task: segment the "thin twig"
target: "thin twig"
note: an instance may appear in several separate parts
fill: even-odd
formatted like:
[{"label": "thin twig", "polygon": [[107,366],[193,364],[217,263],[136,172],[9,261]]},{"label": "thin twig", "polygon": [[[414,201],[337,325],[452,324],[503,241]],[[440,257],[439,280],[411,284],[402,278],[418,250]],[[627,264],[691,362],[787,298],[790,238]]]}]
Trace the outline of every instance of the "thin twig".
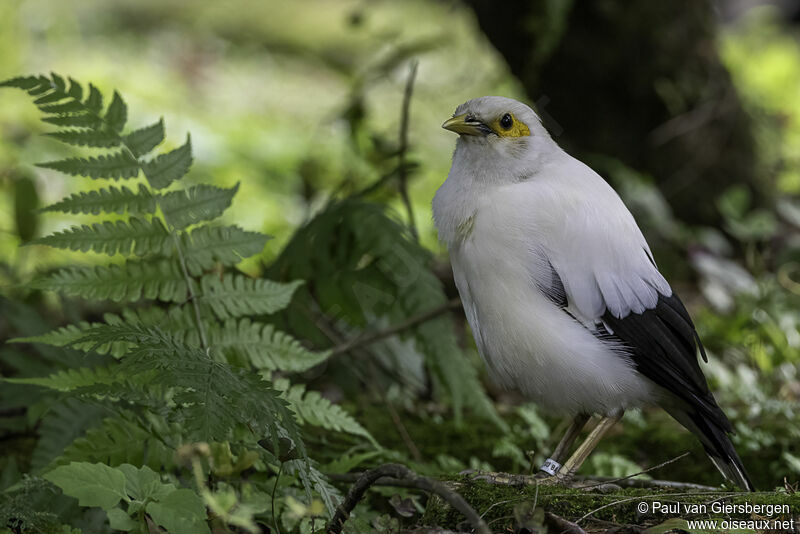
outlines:
[{"label": "thin twig", "polygon": [[418,234],[414,219],[412,204],[408,192],[407,180],[408,176],[406,165],[406,155],[408,148],[408,128],[411,98],[413,93],[413,88],[418,66],[418,60],[413,60],[411,64],[409,73],[405,88],[402,106],[399,140],[398,177],[398,186],[401,197],[407,211],[409,222],[409,230],[415,240],[418,240]]},{"label": "thin twig", "polygon": [[605,481],[600,481],[596,483],[583,486],[575,486],[574,489],[585,489],[595,487],[606,484],[611,484],[627,480],[646,473],[656,470],[673,463],[689,455],[690,451],[687,451],[682,454],[659,464],[648,468],[639,472],[616,479]]},{"label": "thin twig", "polygon": [[[374,387],[378,383],[377,379],[374,379],[368,383],[374,394],[378,395],[384,402],[392,420],[401,438],[416,462],[422,462],[423,458],[421,453],[401,419],[393,405],[386,395],[384,390]],[[375,367],[372,365],[369,366],[372,376],[375,378]],[[370,359],[370,365],[373,359]]]},{"label": "thin twig", "polygon": [[[669,502],[676,502],[673,498],[691,496],[708,495],[708,493],[700,492],[684,492],[686,493],[658,494],[644,495],[627,498],[612,502],[595,509],[589,512],[577,520],[575,523],[579,524],[597,512],[614,506],[628,502],[637,501],[642,501],[646,499],[650,499],[659,498],[663,500],[669,500]],[[725,493],[720,493],[718,498],[730,497],[738,495],[742,495],[732,492]],[[752,496],[754,493],[748,493],[747,496]]]},{"label": "thin twig", "polygon": [[420,313],[401,322],[371,334],[360,335],[333,348],[331,352],[332,356],[340,355],[354,349],[363,347],[406,330],[454,309],[461,305],[460,299],[453,299],[438,307]]},{"label": "thin twig", "polygon": [[[357,366],[353,368],[354,372],[367,386],[371,392],[383,401],[401,438],[416,461],[422,461],[422,456],[419,449],[413,441],[405,426],[383,390],[374,386],[379,382],[375,379],[374,372],[374,366],[375,362],[380,360],[370,357],[370,353],[362,346],[353,346],[350,350],[356,351],[368,355],[364,360],[369,363],[369,368],[372,373],[370,379],[363,375],[359,367]],[[321,315],[315,322],[317,326],[331,341],[339,346],[344,346],[339,334],[333,326],[327,324],[325,317]],[[397,377],[398,381],[402,381],[402,377]],[[384,369],[385,373],[391,370]]]},{"label": "thin twig", "polygon": [[280,530],[278,526],[277,517],[275,510],[275,497],[276,491],[278,484],[282,471],[283,466],[283,462],[281,462],[277,473],[275,482],[272,490],[271,499],[271,508],[274,528],[275,527],[276,534],[280,534]]},{"label": "thin twig", "polygon": [[657,479],[633,479],[615,480],[611,477],[588,476],[579,478],[584,481],[590,480],[599,482],[603,484],[613,483],[624,488],[664,488],[681,490],[717,491],[721,488],[713,486]]},{"label": "thin twig", "polygon": [[326,534],[340,534],[344,525],[353,509],[363,497],[368,488],[382,478],[387,476],[408,481],[413,487],[430,493],[434,493],[446,501],[452,507],[464,515],[470,523],[477,534],[492,534],[485,522],[461,496],[441,482],[427,477],[420,476],[406,467],[398,464],[386,464],[364,473],[351,488],[344,500],[337,508],[333,517],[326,528]]},{"label": "thin twig", "polygon": [[175,228],[169,221],[165,213],[163,217],[170,229],[170,233],[173,239],[177,253],[182,273],[186,281],[189,295],[188,301],[191,301],[194,312],[202,348],[207,351],[209,347],[199,305],[194,290],[194,280],[189,274],[180,242]]}]

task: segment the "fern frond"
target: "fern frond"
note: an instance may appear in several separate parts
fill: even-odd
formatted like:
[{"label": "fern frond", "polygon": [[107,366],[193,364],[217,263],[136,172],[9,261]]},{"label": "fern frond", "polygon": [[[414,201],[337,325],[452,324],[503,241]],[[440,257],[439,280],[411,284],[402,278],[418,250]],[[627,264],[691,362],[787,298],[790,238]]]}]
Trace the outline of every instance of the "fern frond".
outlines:
[{"label": "fern frond", "polygon": [[314,352],[307,349],[297,340],[287,334],[276,330],[272,325],[253,322],[246,317],[237,321],[231,318],[220,325],[212,325],[208,332],[210,346],[225,355],[228,361],[247,362],[255,368],[261,370],[295,372],[305,371],[327,359],[329,352]]},{"label": "fern frond", "polygon": [[101,462],[113,467],[125,463],[136,465],[146,465],[158,471],[174,467],[174,451],[155,435],[133,422],[123,418],[105,418],[100,426],[87,430],[86,435],[75,440],[65,448],[62,454],[55,460],[54,465],[66,465],[73,461]]},{"label": "fern frond", "polygon": [[121,265],[65,268],[31,283],[31,287],[42,290],[62,292],[67,295],[90,299],[121,301],[135,301],[143,298],[160,300],[166,302],[181,302],[187,299],[187,283],[176,263],[167,260],[157,261],[128,261]]},{"label": "fern frond", "polygon": [[101,155],[97,157],[81,158],[69,158],[62,160],[36,164],[40,167],[52,169],[70,175],[85,176],[94,179],[130,179],[138,176],[140,166],[138,161],[127,151],[123,150],[109,155]]},{"label": "fern frond", "polygon": [[65,448],[69,445],[89,427],[93,426],[108,414],[108,410],[96,404],[92,404],[73,398],[69,398],[52,406],[38,427],[39,438],[31,456],[31,466],[33,470],[40,471],[63,452]]},{"label": "fern frond", "polygon": [[156,189],[162,189],[167,187],[174,181],[185,175],[188,171],[193,161],[192,154],[190,137],[188,135],[186,142],[181,146],[169,152],[160,155],[153,160],[144,164],[143,168],[145,176],[152,187]]},{"label": "fern frond", "polygon": [[252,256],[261,252],[270,237],[257,232],[246,231],[236,226],[224,226],[220,227],[200,226],[187,233],[181,234],[185,260],[190,274],[196,276],[214,267],[216,263],[226,266],[231,266],[235,265],[245,258]]},{"label": "fern frond", "polygon": [[310,461],[307,466],[301,462],[293,460],[284,463],[284,470],[290,476],[299,477],[305,487],[309,490],[315,491],[320,497],[325,505],[327,513],[329,518],[333,516],[334,512],[343,499],[343,497],[337,488],[333,486],[323,474]]},{"label": "fern frond", "polygon": [[165,134],[163,118],[153,124],[136,130],[123,137],[123,141],[128,148],[137,158],[148,153],[161,143],[164,140]]},{"label": "fern frond", "polygon": [[218,275],[208,274],[201,279],[202,296],[200,300],[211,308],[220,319],[225,319],[247,315],[270,314],[285,308],[290,302],[294,291],[304,282],[298,281],[287,283],[280,283],[264,279],[255,279],[239,274],[224,274],[221,279]]},{"label": "fern frond", "polygon": [[282,392],[282,397],[287,401],[294,412],[299,423],[334,431],[345,432],[363,437],[370,441],[377,449],[381,447],[368,431],[340,406],[333,404],[316,391],[307,391],[304,384],[290,385],[288,380],[284,379],[274,380],[275,388]]},{"label": "fern frond", "polygon": [[304,458],[306,453],[292,414],[278,392],[256,374],[212,359],[202,348],[185,344],[179,337],[167,334],[159,328],[122,324],[92,328],[81,341],[99,344],[119,342],[127,342],[136,345],[121,361],[118,371],[122,376],[132,376],[158,369],[149,379],[148,385],[163,385],[175,389],[173,400],[183,407],[178,413],[188,439],[204,441],[223,441],[229,438],[231,430],[238,423],[270,436],[274,443],[282,436],[290,438]]},{"label": "fern frond", "polygon": [[76,146],[84,146],[96,148],[107,148],[119,146],[121,141],[117,135],[99,130],[85,129],[69,129],[45,133],[44,135],[54,138],[64,143]]},{"label": "fern frond", "polygon": [[159,196],[140,184],[137,193],[124,186],[117,188],[113,186],[97,190],[77,193],[42,209],[41,212],[58,212],[78,214],[79,213],[96,215],[102,212],[107,213],[151,214],[155,212],[156,202]]},{"label": "fern frond", "polygon": [[93,325],[82,320],[80,323],[67,325],[37,336],[21,337],[8,340],[9,343],[39,343],[59,347],[67,346],[83,336],[83,331],[98,324]]},{"label": "fern frond", "polygon": [[147,220],[136,217],[132,217],[127,221],[106,222],[89,225],[74,226],[67,230],[49,235],[30,242],[30,244],[46,245],[57,248],[86,252],[92,251],[109,255],[119,254],[128,255],[132,251],[134,255],[143,256],[150,254],[168,254],[174,245],[167,230],[158,218]]},{"label": "fern frond", "polygon": [[121,133],[127,121],[127,106],[117,91],[114,91],[113,97],[105,115],[104,120],[108,127],[114,132]]},{"label": "fern frond", "polygon": [[184,190],[175,191],[164,194],[160,202],[160,206],[169,224],[178,229],[182,229],[192,224],[215,219],[221,215],[230,205],[233,197],[239,189],[238,182],[233,188],[226,189],[204,184],[197,185]]},{"label": "fern frond", "polygon": [[75,390],[81,388],[102,384],[106,385],[111,384],[115,381],[112,371],[106,367],[97,367],[93,368],[79,368],[62,370],[48,376],[31,378],[5,378],[4,381],[11,383],[33,385],[64,392]]},{"label": "fern frond", "polygon": [[93,342],[81,341],[91,329],[108,325],[118,325],[127,324],[143,326],[157,326],[168,333],[178,335],[188,344],[195,346],[200,346],[194,315],[188,307],[177,306],[167,310],[157,307],[130,309],[123,309],[120,315],[109,313],[103,315],[103,323],[98,322],[90,323],[85,321],[60,327],[49,332],[35,336],[10,339],[8,343],[40,343],[58,347],[69,347],[76,350],[106,354],[119,358],[127,353],[133,345],[129,342],[121,341],[98,344]]}]

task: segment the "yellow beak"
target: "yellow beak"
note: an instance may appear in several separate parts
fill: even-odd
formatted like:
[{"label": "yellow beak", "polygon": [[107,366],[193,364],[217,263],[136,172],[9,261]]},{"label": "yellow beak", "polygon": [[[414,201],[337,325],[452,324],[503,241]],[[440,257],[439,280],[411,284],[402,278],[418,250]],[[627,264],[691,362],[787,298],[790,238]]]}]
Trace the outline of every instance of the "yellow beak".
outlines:
[{"label": "yellow beak", "polygon": [[467,120],[469,114],[463,114],[449,119],[443,123],[442,128],[456,133],[465,135],[482,136],[486,135],[492,131],[484,124],[474,119]]}]

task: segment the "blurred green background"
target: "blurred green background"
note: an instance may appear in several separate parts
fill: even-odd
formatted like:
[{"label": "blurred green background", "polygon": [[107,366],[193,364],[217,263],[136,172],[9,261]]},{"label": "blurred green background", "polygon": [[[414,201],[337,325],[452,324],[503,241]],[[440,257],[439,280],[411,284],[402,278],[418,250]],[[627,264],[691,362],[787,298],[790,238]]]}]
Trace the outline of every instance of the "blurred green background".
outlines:
[{"label": "blurred green background", "polygon": [[[410,0],[401,2],[353,0],[183,2],[176,0],[4,0],[0,5],[0,78],[54,71],[124,93],[136,128],[164,116],[170,146],[178,146],[190,130],[196,159],[190,179],[228,186],[242,183],[227,220],[274,236],[261,259],[241,266],[256,275],[279,254],[296,229],[330,200],[382,183],[369,197],[392,208],[408,224],[395,179],[404,93],[413,65],[417,65],[410,105],[407,162],[410,200],[421,243],[435,254],[432,267],[454,297],[445,250],[438,242],[431,221],[430,200],[448,172],[454,137],[439,127],[459,103],[484,94],[501,94],[536,104],[557,141],[593,166],[623,195],[652,244],[659,264],[692,310],[712,359],[704,369],[739,432],[735,440],[758,485],[772,487],[800,476],[800,376],[800,201],[800,25],[797,6],[726,1],[650,3],[506,2]],[[18,285],[49,266],[76,261],[77,255],[39,246],[18,246],[79,220],[34,211],[72,192],[100,186],[87,179],[66,180],[31,163],[60,158],[68,152],[37,133],[47,131],[25,94],[0,93],[0,280],[3,293],[22,299]],[[661,413],[629,414],[624,432],[603,444],[587,470],[609,475],[625,474],[697,446]],[[520,468],[522,441],[453,449],[463,430],[430,430],[444,423],[401,395],[408,425],[418,445],[447,471],[491,461],[494,467]],[[34,305],[58,324],[66,317],[82,318],[68,303],[45,298]],[[675,478],[718,483],[710,465],[676,464]],[[504,415],[521,401],[487,386]],[[380,439],[382,422],[368,414],[361,419]],[[462,335],[464,349],[473,350],[470,336]]]}]

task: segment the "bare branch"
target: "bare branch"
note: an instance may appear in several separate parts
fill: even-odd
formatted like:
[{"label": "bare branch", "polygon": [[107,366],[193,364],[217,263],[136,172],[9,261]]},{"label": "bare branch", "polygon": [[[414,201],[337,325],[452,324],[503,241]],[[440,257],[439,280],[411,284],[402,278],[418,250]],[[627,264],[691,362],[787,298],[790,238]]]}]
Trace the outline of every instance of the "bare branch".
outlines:
[{"label": "bare branch", "polygon": [[398,464],[387,464],[368,471],[361,475],[349,491],[343,502],[337,508],[333,517],[326,528],[326,534],[341,534],[342,529],[350,514],[357,504],[363,497],[368,488],[382,478],[387,477],[403,480],[411,487],[436,494],[465,516],[477,534],[492,534],[485,522],[463,498],[440,481],[418,475],[406,467]]},{"label": "bare branch", "polygon": [[411,64],[408,78],[406,83],[403,100],[400,129],[399,142],[398,175],[398,186],[400,194],[408,215],[408,222],[410,231],[415,240],[418,240],[418,234],[414,219],[412,204],[408,192],[407,179],[408,175],[406,163],[406,155],[408,148],[408,128],[411,97],[413,92],[413,88],[418,66],[418,61],[414,60]]},{"label": "bare branch", "polygon": [[460,299],[453,299],[440,306],[408,318],[401,322],[376,332],[370,334],[360,335],[333,348],[331,355],[334,356],[348,352],[354,349],[363,347],[385,338],[390,337],[459,307],[461,303]]}]

